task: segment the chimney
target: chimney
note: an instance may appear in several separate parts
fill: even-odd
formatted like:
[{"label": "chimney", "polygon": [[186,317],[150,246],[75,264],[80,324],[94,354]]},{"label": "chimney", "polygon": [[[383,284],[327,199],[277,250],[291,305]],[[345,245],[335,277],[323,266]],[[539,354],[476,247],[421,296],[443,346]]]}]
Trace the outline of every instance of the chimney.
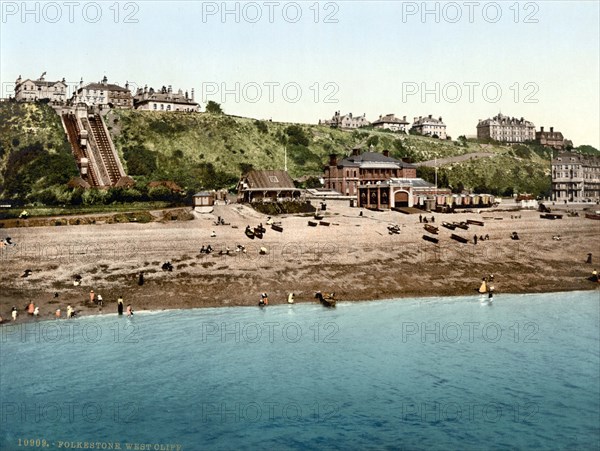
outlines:
[{"label": "chimney", "polygon": [[385,149],[387,150],[383,150],[383,152],[382,152],[385,157],[389,157],[389,150]]},{"label": "chimney", "polygon": [[543,134],[544,130],[544,127],[542,127],[544,126],[540,127],[540,132],[542,132]]},{"label": "chimney", "polygon": [[442,118],[440,115],[439,120],[439,122],[442,122]]},{"label": "chimney", "polygon": [[329,155],[329,166],[337,166],[337,155],[333,153]]},{"label": "chimney", "polygon": [[432,118],[432,114],[429,114],[428,118],[431,119]]},{"label": "chimney", "polygon": [[414,121],[412,122],[417,122],[419,118],[415,117],[414,116]]},{"label": "chimney", "polygon": [[194,88],[192,88],[191,91],[191,100],[194,101]]},{"label": "chimney", "polygon": [[352,153],[353,156],[357,156],[360,155],[361,151],[360,153],[360,148],[353,148]]},{"label": "chimney", "polygon": [[406,115],[403,116],[403,121],[406,122]]},{"label": "chimney", "polygon": [[172,85],[168,85],[168,91],[166,91],[170,94],[172,94]]},{"label": "chimney", "polygon": [[550,133],[553,133],[553,127],[550,127]]}]

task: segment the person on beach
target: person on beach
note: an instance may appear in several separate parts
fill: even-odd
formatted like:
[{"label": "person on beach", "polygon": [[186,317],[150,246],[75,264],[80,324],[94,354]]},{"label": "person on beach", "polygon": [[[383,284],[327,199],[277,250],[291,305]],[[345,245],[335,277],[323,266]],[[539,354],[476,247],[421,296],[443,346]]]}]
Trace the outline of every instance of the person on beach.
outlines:
[{"label": "person on beach", "polygon": [[482,294],[487,292],[487,290],[486,277],[483,277],[482,280],[482,282],[478,291]]},{"label": "person on beach", "polygon": [[133,310],[131,306],[131,304],[128,304],[126,311],[127,316],[129,317],[133,316]]},{"label": "person on beach", "polygon": [[30,303],[28,305],[27,310],[28,314],[33,316],[34,315],[35,307],[34,303],[31,300]]},{"label": "person on beach", "polygon": [[293,293],[289,293],[288,298],[288,302],[289,304],[293,304],[294,302],[294,293],[292,292]]},{"label": "person on beach", "polygon": [[478,238],[477,235],[474,235],[473,240],[474,245],[477,245]]},{"label": "person on beach", "polygon": [[55,312],[55,317],[57,318],[61,318],[61,312],[60,308],[57,308]]},{"label": "person on beach", "polygon": [[101,295],[99,294],[98,293],[97,300],[97,305],[100,307],[104,306],[103,305],[103,299]]},{"label": "person on beach", "polygon": [[138,281],[138,285],[141,286],[144,284],[144,273],[142,270],[139,275]]},{"label": "person on beach", "polygon": [[90,299],[90,303],[94,303],[95,301],[95,295],[94,290],[90,290],[90,294],[89,295]]},{"label": "person on beach", "polygon": [[592,282],[599,282],[600,280],[598,276],[598,273],[596,269],[595,268],[592,272],[590,279]]},{"label": "person on beach", "polygon": [[124,306],[122,297],[120,296],[117,301],[118,306],[117,304],[118,315],[122,315],[123,313],[123,308]]},{"label": "person on beach", "polygon": [[419,216],[419,222],[422,223],[423,222],[423,218],[421,214]]},{"label": "person on beach", "polygon": [[68,304],[67,311],[67,318],[69,319],[73,317],[74,311],[70,304],[69,306]]},{"label": "person on beach", "polygon": [[13,306],[12,309],[11,314],[13,322],[14,321],[16,321],[18,313],[16,306]]},{"label": "person on beach", "polygon": [[37,317],[39,316],[39,308],[40,307],[36,306],[33,313],[34,316]]}]

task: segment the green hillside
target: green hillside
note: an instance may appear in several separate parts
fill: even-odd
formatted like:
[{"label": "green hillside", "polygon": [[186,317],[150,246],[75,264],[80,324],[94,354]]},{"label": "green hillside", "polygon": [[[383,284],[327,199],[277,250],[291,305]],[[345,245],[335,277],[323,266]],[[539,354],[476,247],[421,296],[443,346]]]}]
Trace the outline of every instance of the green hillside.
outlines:
[{"label": "green hillside", "polygon": [[[1,102],[0,107],[0,189],[2,197],[47,204],[110,203],[117,201],[161,200],[163,188],[147,190],[148,181],[173,180],[189,194],[202,189],[233,188],[242,172],[250,169],[283,169],[286,148],[288,170],[294,179],[309,176],[319,177],[330,153],[345,156],[356,146],[377,151],[390,150],[391,156],[418,162],[484,152],[492,155],[439,165],[438,184],[456,191],[464,189],[507,195],[518,192],[546,195],[550,188],[550,150],[534,145],[515,145],[483,144],[467,140],[443,141],[431,138],[367,129],[344,131],[316,125],[279,123],[208,113],[179,113],[114,110],[104,117],[128,174],[136,180],[136,186],[130,189],[92,190],[85,192],[68,189],[65,183],[78,173],[58,116],[47,105]],[[433,182],[435,170],[430,167],[420,167],[417,174]],[[581,146],[588,152],[599,152],[590,146]]]}]

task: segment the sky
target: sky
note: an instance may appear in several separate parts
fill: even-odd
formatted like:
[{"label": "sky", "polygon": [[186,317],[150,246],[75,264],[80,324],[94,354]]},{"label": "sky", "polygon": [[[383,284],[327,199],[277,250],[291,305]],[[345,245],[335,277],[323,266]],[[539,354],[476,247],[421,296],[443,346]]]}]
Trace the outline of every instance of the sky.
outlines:
[{"label": "sky", "polygon": [[455,2],[389,1],[263,1],[251,2],[71,1],[39,2],[1,1],[0,40],[0,81],[2,98],[12,94],[17,77],[37,79],[45,71],[47,81],[65,78],[71,89],[80,83],[97,82],[106,76],[110,82],[133,87],[171,87],[194,93],[203,110],[209,99],[221,104],[225,113],[275,121],[317,123],[319,119],[330,119],[336,111],[364,115],[371,121],[391,112],[412,122],[414,117],[430,115],[444,118],[449,136],[476,135],[477,122],[500,113],[532,121],[537,129],[553,127],[577,145],[587,144],[600,147],[600,65],[599,1],[587,1],[459,1]]}]

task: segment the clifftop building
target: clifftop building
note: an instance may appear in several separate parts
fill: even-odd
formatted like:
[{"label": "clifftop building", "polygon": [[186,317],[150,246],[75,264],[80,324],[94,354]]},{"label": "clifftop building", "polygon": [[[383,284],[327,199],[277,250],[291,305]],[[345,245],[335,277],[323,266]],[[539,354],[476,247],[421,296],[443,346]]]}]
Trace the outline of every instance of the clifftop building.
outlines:
[{"label": "clifftop building", "polygon": [[409,123],[404,115],[402,119],[396,118],[394,114],[388,114],[384,116],[380,115],[378,119],[372,123],[373,127],[376,128],[386,129],[397,132],[407,132],[407,127]]},{"label": "clifftop building", "polygon": [[370,125],[371,123],[366,119],[366,115],[364,114],[361,116],[355,116],[351,113],[345,115],[341,115],[337,110],[331,120],[319,120],[319,125],[328,125],[333,128],[350,129],[354,129]]},{"label": "clifftop building", "polygon": [[167,87],[163,86],[160,91],[156,91],[152,88],[148,89],[147,86],[138,89],[134,98],[135,109],[155,111],[173,111],[196,112],[199,110],[199,104],[194,101],[194,89],[191,90],[191,97],[187,91],[183,93],[181,89],[176,93],[173,93],[171,85]]},{"label": "clifftop building", "polygon": [[557,155],[552,161],[552,198],[556,201],[572,201],[576,202],[587,201],[600,201],[600,157],[572,152],[564,152]]},{"label": "clifftop building", "polygon": [[535,138],[536,143],[558,150],[563,150],[566,146],[567,140],[565,140],[561,132],[555,132],[553,127],[550,127],[550,131],[544,131],[544,127],[541,127],[539,132],[535,132],[536,140]]},{"label": "clifftop building", "polygon": [[108,106],[112,108],[133,108],[133,99],[127,82],[124,88],[115,84],[109,84],[106,76],[104,76],[101,82],[95,83],[90,83],[84,86],[81,79],[80,86],[74,94],[71,101],[75,104],[81,103],[90,106]]},{"label": "clifftop building", "polygon": [[440,139],[447,139],[446,129],[446,125],[442,122],[442,116],[437,119],[432,117],[431,114],[426,117],[414,117],[414,121],[412,125],[411,130],[417,134],[425,136],[436,136]]},{"label": "clifftop building", "polygon": [[37,80],[27,79],[23,80],[19,74],[19,76],[15,83],[15,99],[18,101],[32,101],[45,100],[47,99],[54,103],[65,103],[67,99],[67,85],[64,78],[60,81],[46,81],[45,79],[46,71]]},{"label": "clifftop building", "polygon": [[528,141],[534,141],[536,136],[534,123],[527,121],[522,117],[519,119],[512,117],[505,116],[500,113],[491,119],[479,120],[477,127],[477,138],[482,140],[491,139],[501,142],[512,143],[520,143]]}]

